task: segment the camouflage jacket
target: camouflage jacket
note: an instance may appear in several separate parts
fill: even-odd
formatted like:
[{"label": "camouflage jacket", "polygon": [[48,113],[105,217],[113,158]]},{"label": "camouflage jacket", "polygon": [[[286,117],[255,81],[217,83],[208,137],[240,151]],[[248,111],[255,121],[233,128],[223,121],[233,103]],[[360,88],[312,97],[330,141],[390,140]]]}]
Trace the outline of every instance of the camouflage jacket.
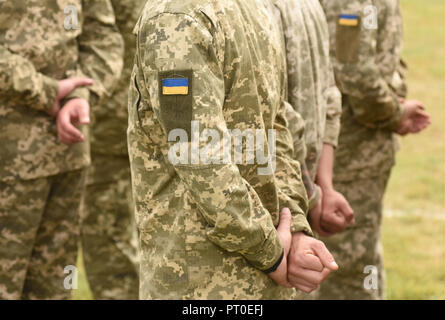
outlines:
[{"label": "camouflage jacket", "polygon": [[0,155],[0,180],[21,179],[31,179],[48,176],[85,167],[89,164],[89,143],[84,143],[68,146],[58,143],[55,120],[44,112],[51,109],[56,99],[58,88],[58,80],[74,76],[87,76],[95,79],[95,84],[88,88],[81,88],[74,91],[69,97],[79,97],[89,100],[93,109],[99,99],[111,91],[122,69],[122,40],[116,29],[113,10],[108,0],[72,0],[10,1],[0,0],[0,139],[2,143]]},{"label": "camouflage jacket", "polygon": [[369,178],[391,169],[394,163],[397,143],[393,131],[397,128],[404,111],[399,102],[399,96],[407,93],[400,61],[401,55],[403,30],[401,13],[398,0],[356,0],[352,1],[334,0],[321,1],[329,23],[331,35],[331,55],[334,66],[337,84],[343,96],[342,126],[335,161],[335,180],[352,180],[358,178]]},{"label": "camouflage jacket", "polygon": [[[285,40],[287,58],[289,103],[304,119],[304,132],[306,143],[306,164],[313,180],[315,178],[317,166],[323,143],[327,143],[336,146],[340,129],[341,103],[341,94],[336,86],[329,54],[329,33],[326,18],[318,0],[272,0],[279,12]],[[291,121],[295,116],[289,110],[290,131],[294,136],[298,136],[299,126],[297,122]]]},{"label": "camouflage jacket", "polygon": [[[292,139],[287,128],[284,105],[286,76],[282,37],[275,23],[269,2],[258,0],[162,0],[147,3],[137,27],[137,60],[132,77],[129,102],[129,149],[137,219],[141,237],[142,260],[141,275],[141,298],[247,298],[291,298],[294,291],[277,286],[261,270],[266,270],[274,265],[282,254],[282,249],[276,230],[280,208],[289,206],[293,214],[292,231],[311,232],[305,217],[307,201],[298,163],[292,160]],[[237,128],[240,132],[253,131],[265,143],[252,145],[245,141],[242,149],[272,155],[270,146],[275,140],[266,134],[276,132],[276,172],[260,171],[267,165],[260,165],[258,159],[240,164],[223,161],[206,161],[205,155],[224,157],[226,144],[221,142],[222,137],[234,138]],[[287,175],[289,190],[279,189],[276,179],[277,174]],[[185,162],[176,162],[171,158],[179,152],[185,154]],[[210,149],[206,142],[209,137],[215,143]]]},{"label": "camouflage jacket", "polygon": [[128,155],[126,132],[128,124],[127,104],[128,106],[128,88],[134,60],[136,45],[135,36],[132,32],[146,0],[111,0],[113,8],[116,13],[116,24],[124,40],[125,49],[124,58],[124,65],[121,77],[112,96],[104,100],[99,108],[93,108],[93,120],[90,131],[91,139],[91,152],[106,155]]}]

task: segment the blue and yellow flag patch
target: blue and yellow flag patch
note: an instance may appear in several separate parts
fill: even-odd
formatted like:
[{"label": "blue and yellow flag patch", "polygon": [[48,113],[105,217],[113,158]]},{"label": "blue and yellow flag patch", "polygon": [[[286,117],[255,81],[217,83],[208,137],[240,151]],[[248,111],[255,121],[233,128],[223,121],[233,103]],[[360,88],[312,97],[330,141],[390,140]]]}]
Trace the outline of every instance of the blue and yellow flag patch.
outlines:
[{"label": "blue and yellow flag patch", "polygon": [[346,26],[358,26],[359,22],[359,17],[358,15],[342,14],[340,15],[339,16],[339,22],[338,20],[339,25]]},{"label": "blue and yellow flag patch", "polygon": [[162,79],[162,91],[163,95],[188,95],[189,91],[189,79],[187,78],[164,78],[166,79]]}]

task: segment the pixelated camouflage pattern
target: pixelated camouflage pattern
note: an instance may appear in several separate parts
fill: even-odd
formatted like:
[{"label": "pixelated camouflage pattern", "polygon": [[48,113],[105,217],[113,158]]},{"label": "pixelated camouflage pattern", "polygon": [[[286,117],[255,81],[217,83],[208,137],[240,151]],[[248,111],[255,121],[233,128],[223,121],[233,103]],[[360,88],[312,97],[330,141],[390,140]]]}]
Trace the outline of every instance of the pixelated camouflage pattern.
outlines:
[{"label": "pixelated camouflage pattern", "polygon": [[[328,143],[336,147],[340,128],[341,104],[341,96],[336,86],[329,54],[329,33],[326,18],[318,0],[272,0],[278,10],[284,34],[286,50],[288,75],[288,101],[297,112],[303,117],[305,124],[304,132],[307,152],[305,161],[311,177],[315,178],[317,166],[323,143]],[[300,126],[297,121],[289,121],[290,132],[298,133]],[[294,119],[290,111],[289,116]],[[298,134],[294,137],[299,139]]]},{"label": "pixelated camouflage pattern", "polygon": [[138,238],[134,218],[131,191],[130,169],[128,163],[128,158],[123,157],[96,155],[92,154],[92,161],[94,166],[90,168],[89,177],[99,176],[99,182],[88,184],[81,212],[81,230],[82,250],[86,275],[94,298],[102,300],[106,299],[131,300],[138,299],[139,286],[138,271]]},{"label": "pixelated camouflage pattern", "polygon": [[119,82],[112,96],[103,100],[99,108],[94,108],[91,129],[91,165],[89,171],[87,191],[82,212],[82,248],[84,256],[84,262],[90,287],[95,299],[137,299],[139,289],[137,247],[137,232],[134,220],[133,204],[128,196],[131,192],[131,185],[126,132],[128,124],[128,86],[132,70],[136,48],[136,38],[132,32],[139,16],[145,0],[111,0],[116,16],[116,25],[124,40],[125,49],[124,53],[124,65]]},{"label": "pixelated camouflage pattern", "polygon": [[[281,204],[280,197],[287,197],[293,206],[293,219],[292,230],[311,232],[305,217],[307,206],[306,194],[300,176],[298,163],[291,160],[292,138],[287,129],[284,105],[286,76],[282,38],[275,23],[270,3],[256,0],[213,0],[197,1],[162,0],[147,3],[136,29],[138,50],[131,83],[129,103],[129,148],[137,222],[140,233],[141,257],[141,299],[290,299],[296,296],[295,290],[277,286],[270,278],[260,271],[270,268],[283,252],[275,229]],[[160,104],[159,72],[192,70],[192,114],[183,114],[182,127],[190,126],[189,118],[200,121],[200,130],[207,128],[217,129],[221,136],[229,129],[277,129],[277,171],[285,171],[297,181],[288,180],[292,194],[279,190],[273,174],[258,175],[258,164],[209,164],[172,165],[168,159],[168,150],[172,144],[167,141],[166,109],[183,108],[184,98],[177,97],[177,105]]]},{"label": "pixelated camouflage pattern", "polygon": [[101,104],[100,108],[93,109],[93,121],[90,132],[91,140],[91,148],[93,153],[116,155],[128,155],[126,132],[128,124],[128,114],[127,110],[128,100],[128,88],[132,70],[136,48],[136,38],[132,32],[139,17],[146,0],[111,0],[113,8],[116,13],[116,24],[120,33],[124,40],[125,49],[124,52],[124,65],[121,77],[111,97],[105,99]]},{"label": "pixelated camouflage pattern", "polygon": [[[380,228],[382,216],[382,200],[394,161],[397,144],[396,136],[392,132],[397,126],[403,113],[398,98],[407,93],[404,72],[405,66],[401,63],[402,23],[398,1],[388,0],[369,1],[361,0],[350,1],[331,0],[322,2],[327,15],[331,33],[331,56],[334,62],[336,81],[343,95],[342,127],[335,159],[334,176],[334,187],[346,197],[354,210],[356,223],[348,228],[345,232],[328,239],[323,239],[341,268],[323,283],[320,290],[320,299],[385,299],[384,274],[380,238]],[[376,5],[378,16],[378,30],[366,29],[363,24],[363,10],[366,5]],[[338,14],[358,14],[361,18],[359,26],[355,29],[346,31],[348,27],[337,27]],[[378,290],[366,290],[363,281],[369,275],[364,273],[364,268],[369,265],[378,268]],[[349,40],[350,46],[346,48],[338,45],[346,40],[342,37],[354,38],[356,42]]]},{"label": "pixelated camouflage pattern", "polygon": [[[385,273],[383,267],[382,245],[380,240],[382,217],[382,202],[387,183],[391,172],[386,172],[376,177],[365,179],[360,179],[350,182],[335,182],[335,188],[347,198],[355,213],[356,224],[349,226],[346,231],[329,238],[321,238],[341,268],[337,272],[333,273],[321,284],[319,292],[319,299],[351,299],[366,300],[385,299]],[[366,266],[373,266],[377,268],[377,289],[366,289],[364,283],[369,274],[364,272]]]},{"label": "pixelated camouflage pattern", "polygon": [[77,255],[79,228],[79,208],[85,184],[86,170],[82,169],[54,176],[30,180],[0,181],[0,299],[71,299],[71,291],[64,288],[64,278],[69,275],[64,273],[64,268],[70,265],[75,267]]},{"label": "pixelated camouflage pattern", "polygon": [[[99,98],[109,93],[119,76],[122,65],[122,40],[115,27],[114,13],[109,0],[92,0],[88,1],[74,0],[50,0],[8,1],[2,0],[0,4],[0,118],[2,149],[0,160],[0,180],[32,179],[54,175],[59,173],[86,167],[89,163],[89,143],[83,143],[67,146],[58,142],[55,121],[45,112],[51,109],[56,99],[58,86],[57,80],[73,76],[87,76],[95,79],[95,84],[88,89],[84,88],[74,91],[70,96],[89,99],[93,107]],[[79,25],[77,30],[65,30],[64,22],[68,15],[63,10],[69,6],[75,6],[78,11]],[[87,128],[83,127],[83,132],[87,136]]]},{"label": "pixelated camouflage pattern", "polygon": [[[397,147],[397,139],[393,133],[400,121],[403,113],[399,100],[400,89],[403,85],[403,77],[400,77],[400,65],[403,30],[399,1],[389,0],[356,0],[352,1],[330,0],[321,2],[327,15],[331,37],[331,55],[334,65],[337,84],[343,96],[343,103],[342,124],[335,161],[335,180],[351,181],[357,178],[365,178],[377,176],[383,172],[387,172],[394,164]],[[353,35],[354,41],[346,48],[335,43],[344,41],[342,37],[351,36],[351,32],[345,32],[345,27],[341,28],[337,26],[338,14],[356,14],[360,16],[361,20]],[[378,30],[368,29],[363,25],[364,19],[363,15],[364,8],[368,5],[373,5],[377,8],[378,18]]]}]

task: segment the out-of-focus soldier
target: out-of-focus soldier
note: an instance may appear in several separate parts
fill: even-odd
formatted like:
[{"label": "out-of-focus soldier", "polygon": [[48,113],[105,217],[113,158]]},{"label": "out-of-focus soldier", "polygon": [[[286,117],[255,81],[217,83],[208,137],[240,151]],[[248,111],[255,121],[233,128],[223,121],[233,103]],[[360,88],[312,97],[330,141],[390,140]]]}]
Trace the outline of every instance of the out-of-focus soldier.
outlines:
[{"label": "out-of-focus soldier", "polygon": [[[337,145],[340,128],[341,102],[341,94],[336,86],[329,56],[329,33],[326,18],[318,0],[306,0],[296,1],[272,0],[279,10],[286,46],[289,94],[288,100],[293,109],[289,108],[287,114],[289,122],[289,127],[296,143],[303,132],[306,145],[305,159],[298,159],[302,164],[303,172],[307,171],[308,183],[307,189],[310,194],[317,189],[311,182],[315,182],[321,187],[322,193],[319,204],[322,204],[323,216],[327,230],[322,227],[321,221],[312,220],[312,227],[320,234],[329,234],[342,231],[348,223],[353,222],[353,213],[344,197],[333,189],[332,184],[333,154]],[[295,111],[303,117],[304,123],[303,131]],[[312,212],[314,217],[321,218],[321,212]],[[331,221],[338,228],[332,228],[326,221]]]},{"label": "out-of-focus soldier", "polygon": [[132,32],[139,16],[145,0],[111,0],[116,16],[116,24],[124,40],[125,47],[124,60],[124,66],[120,80],[113,96],[103,102],[100,107],[92,110],[92,123],[90,131],[91,149],[91,165],[89,172],[84,204],[82,208],[81,233],[83,258],[89,285],[95,299],[137,299],[139,290],[138,270],[137,233],[134,221],[134,213],[131,195],[131,184],[126,132],[128,125],[128,86],[132,70],[136,48],[135,37]]},{"label": "out-of-focus soldier", "polygon": [[[307,192],[309,198],[313,199],[310,203],[309,219],[313,230],[322,235],[330,235],[334,233],[344,231],[347,225],[353,222],[353,212],[345,198],[332,187],[332,176],[334,156],[334,149],[337,145],[340,128],[341,104],[341,94],[336,86],[329,54],[329,33],[326,18],[322,8],[318,0],[271,0],[277,9],[277,15],[283,31],[286,49],[288,77],[288,102],[287,117],[290,131],[294,139],[295,147],[294,158],[300,162]],[[298,145],[303,136],[305,140],[305,152],[297,151]],[[303,119],[303,126],[300,120],[299,114]]]},{"label": "out-of-focus soldier", "polygon": [[[70,299],[74,269],[76,263],[79,228],[79,208],[85,185],[86,169],[90,161],[87,127],[89,120],[89,106],[95,107],[98,100],[109,92],[120,75],[122,64],[122,39],[116,29],[113,9],[109,0],[71,1],[66,0],[54,1],[0,1],[0,102],[0,211],[0,299]],[[68,146],[59,141],[74,145]]]},{"label": "out-of-focus soldier", "polygon": [[[261,0],[210,0],[198,1],[163,0],[147,3],[137,27],[137,58],[132,77],[129,104],[129,148],[133,187],[141,249],[141,299],[290,299],[296,296],[287,279],[287,263],[292,242],[294,255],[302,258],[298,267],[303,274],[309,272],[317,279],[322,278],[322,272],[312,271],[326,264],[325,274],[338,268],[320,241],[308,236],[312,233],[305,216],[307,200],[298,162],[292,159],[293,148],[285,117],[286,71],[282,37],[273,16],[270,2]],[[288,174],[288,188],[285,192],[278,187],[275,174]],[[241,162],[233,161],[239,149],[245,151]],[[257,137],[254,141],[249,138],[249,132]],[[245,140],[238,140],[245,133]],[[259,160],[264,154],[266,161]]]},{"label": "out-of-focus soldier", "polygon": [[327,0],[322,2],[328,21],[331,34],[331,53],[337,84],[343,96],[342,126],[335,157],[334,180],[334,187],[344,194],[354,210],[357,224],[348,228],[345,232],[323,240],[334,253],[342,268],[321,286],[320,299],[383,299],[385,295],[384,273],[380,237],[380,231],[382,216],[382,201],[391,170],[394,164],[397,146],[395,134],[417,133],[428,126],[430,122],[429,116],[420,102],[405,100],[406,90],[400,67],[402,43],[402,19],[398,0]]}]

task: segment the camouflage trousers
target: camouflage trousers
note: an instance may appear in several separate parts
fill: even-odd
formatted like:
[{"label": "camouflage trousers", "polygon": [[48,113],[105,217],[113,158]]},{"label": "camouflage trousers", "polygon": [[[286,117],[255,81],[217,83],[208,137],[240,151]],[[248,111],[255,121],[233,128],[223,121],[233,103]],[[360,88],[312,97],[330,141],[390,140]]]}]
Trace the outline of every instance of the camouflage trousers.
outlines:
[{"label": "camouflage trousers", "polygon": [[344,232],[329,238],[321,238],[333,255],[340,267],[338,271],[331,274],[322,284],[319,291],[319,299],[376,300],[385,299],[385,276],[383,266],[382,248],[380,239],[382,216],[382,201],[389,177],[391,172],[386,172],[377,177],[364,179],[360,179],[348,182],[334,182],[335,189],[342,193],[350,203],[355,213],[356,224],[350,227]]},{"label": "camouflage trousers", "polygon": [[76,265],[79,229],[79,209],[85,185],[86,170],[78,170],[53,176],[31,180],[19,180],[11,182],[0,182],[0,299],[71,299],[71,292],[68,285],[65,289],[65,267]]},{"label": "camouflage trousers", "polygon": [[95,299],[117,299],[121,300],[138,299],[139,285],[137,255],[138,238],[134,220],[131,196],[131,184],[129,164],[128,158],[92,154],[92,164],[89,174],[86,194],[81,215],[81,236],[83,257],[88,280],[92,292]]}]

